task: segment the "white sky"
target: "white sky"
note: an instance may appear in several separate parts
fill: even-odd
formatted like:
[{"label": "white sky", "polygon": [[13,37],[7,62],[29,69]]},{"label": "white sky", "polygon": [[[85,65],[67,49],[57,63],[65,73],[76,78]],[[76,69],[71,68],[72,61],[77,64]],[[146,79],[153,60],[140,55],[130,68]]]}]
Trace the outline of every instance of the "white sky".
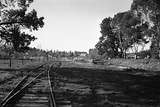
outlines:
[{"label": "white sky", "polygon": [[32,7],[36,9],[38,13],[39,16],[44,16],[45,18],[45,26],[34,34],[39,39],[32,43],[32,46],[43,49],[48,50],[55,50],[76,51],[74,50],[81,51],[87,51],[91,48],[94,48],[95,44],[97,43],[100,36],[101,36],[100,31],[100,27],[99,25],[104,18],[107,17],[112,16],[117,13],[129,10],[132,0],[34,0]]}]

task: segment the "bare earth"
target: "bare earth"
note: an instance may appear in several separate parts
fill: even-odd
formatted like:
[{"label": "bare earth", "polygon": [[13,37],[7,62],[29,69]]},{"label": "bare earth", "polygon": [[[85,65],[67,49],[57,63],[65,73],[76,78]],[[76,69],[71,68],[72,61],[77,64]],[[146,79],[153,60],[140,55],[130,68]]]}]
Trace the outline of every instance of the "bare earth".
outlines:
[{"label": "bare earth", "polygon": [[77,62],[79,63],[64,63],[60,70],[59,68],[58,74],[62,77],[59,79],[60,86],[60,90],[61,88],[67,95],[70,101],[71,100],[76,106],[74,107],[151,107],[160,106],[160,102],[159,100],[160,96],[159,85],[160,81],[160,77],[159,72],[154,72],[152,73],[147,71],[136,69],[130,69],[127,67],[118,66],[112,65],[108,66],[104,65],[96,65],[89,63],[81,63]]},{"label": "bare earth", "polygon": [[[160,106],[160,89],[159,91],[160,76],[159,72],[153,72],[136,69],[129,69],[129,67],[122,66],[118,65],[109,64],[105,65],[95,65],[91,63],[70,62],[63,62],[61,68],[60,68],[56,71],[57,73],[55,74],[56,78],[55,90],[60,92],[64,94],[64,97],[72,102],[73,107],[155,107]],[[10,87],[14,87],[17,82],[24,76],[26,72],[25,73],[12,69],[14,70],[0,70],[0,72],[3,77],[1,75],[0,81],[0,100],[2,100],[8,92],[13,88]],[[28,69],[24,67],[24,69],[22,70]],[[55,72],[54,69],[53,72]]]}]

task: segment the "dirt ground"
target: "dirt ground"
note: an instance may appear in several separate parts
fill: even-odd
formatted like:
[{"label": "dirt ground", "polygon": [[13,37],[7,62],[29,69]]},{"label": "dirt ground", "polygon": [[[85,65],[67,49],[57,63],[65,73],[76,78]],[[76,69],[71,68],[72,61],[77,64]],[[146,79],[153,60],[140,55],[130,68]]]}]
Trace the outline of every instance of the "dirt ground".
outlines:
[{"label": "dirt ground", "polygon": [[136,69],[141,69],[153,72],[154,71],[160,71],[160,60],[158,59],[109,59],[111,60],[106,60],[104,64],[106,66],[114,65],[119,66],[123,66]]},{"label": "dirt ground", "polygon": [[[64,93],[66,98],[72,101],[74,106],[77,107],[155,107],[160,106],[160,89],[159,91],[160,85],[159,87],[160,79],[160,75],[158,72],[154,73],[151,73],[143,70],[131,69],[121,68],[121,70],[117,70],[121,67],[114,67],[112,66],[107,69],[101,65],[94,65],[96,66],[89,64],[77,63],[75,64],[71,63],[69,64],[65,64],[58,70],[57,71],[58,74],[57,78],[58,84],[59,84],[58,89],[63,91]],[[85,67],[82,66],[84,65]]]},{"label": "dirt ground", "polygon": [[[95,65],[91,63],[68,62],[63,62],[61,68],[57,69],[56,68],[55,79],[55,90],[56,90],[63,94],[66,99],[71,101],[73,106],[74,107],[156,107],[160,106],[160,89],[159,91],[160,85],[160,73],[158,72],[153,72],[137,69],[131,69],[127,67],[125,67],[114,65]],[[0,69],[1,78],[0,79],[0,100],[2,100],[5,96],[22,78],[25,74],[27,72],[23,72],[23,70],[28,70],[28,68],[32,68],[33,66],[28,65],[22,69],[17,71],[17,69]],[[55,69],[53,69],[53,74],[55,71]]]},{"label": "dirt ground", "polygon": [[9,64],[4,62],[5,61],[0,61],[0,103],[4,97],[14,88],[25,75],[27,75],[28,71],[31,69],[35,68],[35,67],[40,65],[41,63],[42,65],[42,62],[38,63],[40,62],[36,62],[32,63],[33,64],[27,62],[26,64],[20,65],[18,63],[14,62],[13,66],[11,68],[7,65]]}]

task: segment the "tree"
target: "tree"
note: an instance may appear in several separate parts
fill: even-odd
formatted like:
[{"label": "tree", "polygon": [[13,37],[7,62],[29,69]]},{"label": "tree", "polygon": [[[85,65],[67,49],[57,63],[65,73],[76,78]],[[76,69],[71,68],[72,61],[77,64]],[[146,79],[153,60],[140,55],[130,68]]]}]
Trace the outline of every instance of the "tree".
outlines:
[{"label": "tree", "polygon": [[160,1],[158,0],[134,0],[132,4],[132,8],[131,9],[138,12],[139,13],[140,13],[143,20],[143,22],[147,22],[151,25],[149,31],[151,32],[152,42],[151,46],[152,58],[159,58],[160,42],[160,20],[159,22],[160,18]]},{"label": "tree", "polygon": [[112,25],[112,18],[108,17],[110,18],[105,18],[100,25],[101,29],[101,34],[103,35],[99,38],[99,42],[96,44],[96,48],[98,49],[100,55],[104,55],[102,54],[107,53],[108,57],[116,57],[121,56],[119,52],[120,45],[119,42],[120,44],[118,37],[117,37],[115,32],[114,34],[114,29]]},{"label": "tree", "polygon": [[130,42],[132,41],[129,40],[128,33],[127,35],[125,29],[126,31],[126,26],[128,26],[127,20],[129,20],[131,16],[130,16],[129,12],[121,12],[123,13],[119,13],[114,16],[113,21],[114,31],[115,31],[117,35],[119,40],[120,48],[122,56],[123,57],[125,58],[126,57],[126,53],[127,49],[131,46]]},{"label": "tree", "polygon": [[121,49],[123,53],[123,56],[126,57],[126,53],[128,49],[133,48],[134,48],[135,53],[139,52],[138,51],[136,47],[140,45],[144,45],[144,44],[148,43],[147,38],[145,38],[145,36],[144,31],[148,28],[147,23],[141,23],[141,20],[139,16],[134,14],[134,12],[132,11],[126,11],[128,12],[124,12],[116,14],[113,19],[113,25],[114,25],[116,29],[115,30],[118,34],[121,46]]},{"label": "tree", "polygon": [[[29,48],[30,43],[36,39],[36,37],[31,35],[31,34],[25,32],[25,30],[29,29],[30,31],[37,30],[42,27],[43,27],[44,23],[43,20],[44,18],[42,17],[38,18],[36,10],[32,9],[34,10],[29,11],[29,7],[33,0],[1,0],[0,3],[0,24],[0,37],[1,43],[5,43],[3,45],[8,48],[10,48],[10,53],[9,51],[10,57],[10,59],[14,51],[20,52],[24,52],[28,50]],[[10,60],[10,67],[11,65],[11,58]]]},{"label": "tree", "polygon": [[3,40],[4,45],[7,46],[12,47],[14,51],[23,52],[29,49],[28,47],[32,41],[33,41],[37,38],[36,37],[31,35],[31,34],[25,32],[25,30],[29,29],[30,31],[37,30],[42,27],[43,27],[44,23],[43,20],[44,18],[42,17],[38,18],[36,10],[32,9],[34,10],[29,11],[29,7],[33,0],[2,0],[0,3],[0,9],[1,7],[0,14],[1,12],[0,21],[0,38],[2,42]]},{"label": "tree", "polygon": [[100,55],[98,54],[98,50],[96,49],[89,49],[89,58],[94,59],[100,59]]},{"label": "tree", "polygon": [[116,14],[113,18],[105,18],[102,22],[100,28],[101,26],[101,32],[102,36],[99,38],[99,42],[96,45],[96,47],[101,55],[105,53],[105,54],[107,53],[109,57],[121,57],[126,58],[126,54],[129,49],[134,49],[136,55],[137,52],[138,54],[138,48],[136,48],[140,45],[143,45],[147,43],[148,43],[146,36],[146,29],[148,29],[148,23],[143,23],[141,22],[141,18],[132,11],[127,11],[125,12],[120,13]]}]

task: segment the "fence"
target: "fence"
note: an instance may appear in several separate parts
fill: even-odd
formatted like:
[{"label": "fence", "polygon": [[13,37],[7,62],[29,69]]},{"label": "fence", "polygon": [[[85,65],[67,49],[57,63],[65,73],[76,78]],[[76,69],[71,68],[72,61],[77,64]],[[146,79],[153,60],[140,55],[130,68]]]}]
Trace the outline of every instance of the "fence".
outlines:
[{"label": "fence", "polygon": [[4,68],[15,67],[13,68],[17,67],[15,68],[31,63],[42,62],[48,60],[46,59],[16,59],[4,58],[0,58],[0,68]]}]

